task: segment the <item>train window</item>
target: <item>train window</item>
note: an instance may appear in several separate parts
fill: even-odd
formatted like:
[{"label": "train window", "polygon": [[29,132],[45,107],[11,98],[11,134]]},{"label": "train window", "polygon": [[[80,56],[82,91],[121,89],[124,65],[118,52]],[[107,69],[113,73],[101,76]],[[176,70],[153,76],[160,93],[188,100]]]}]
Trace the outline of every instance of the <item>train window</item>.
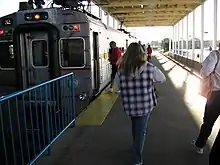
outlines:
[{"label": "train window", "polygon": [[48,66],[49,59],[48,61],[47,57],[48,59],[47,46],[47,42],[44,40],[35,40],[37,41],[32,41],[32,53],[33,61],[33,65],[36,67]]},{"label": "train window", "polygon": [[3,69],[11,69],[15,68],[15,62],[14,58],[13,43],[11,42],[0,42],[0,68]]},{"label": "train window", "polygon": [[83,39],[79,38],[75,38],[73,39],[62,39],[60,44],[61,50],[61,67],[83,67],[85,65],[84,54],[84,44]]}]

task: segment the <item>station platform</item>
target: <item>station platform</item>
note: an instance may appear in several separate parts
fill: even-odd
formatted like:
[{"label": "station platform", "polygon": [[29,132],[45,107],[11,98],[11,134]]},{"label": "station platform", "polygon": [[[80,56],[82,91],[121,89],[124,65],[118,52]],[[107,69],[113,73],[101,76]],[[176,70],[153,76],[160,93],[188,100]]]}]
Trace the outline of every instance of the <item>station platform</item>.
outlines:
[{"label": "station platform", "polygon": [[[159,94],[159,102],[158,106],[152,113],[148,127],[144,152],[144,164],[149,165],[161,165],[165,164],[178,165],[207,165],[209,151],[220,125],[219,119],[215,125],[211,136],[207,146],[204,151],[204,155],[197,155],[191,145],[191,141],[197,137],[202,120],[204,109],[205,99],[198,95],[199,78],[189,73],[181,67],[161,54],[156,54],[151,61],[166,75],[167,79],[166,83],[157,86],[157,90]],[[130,120],[124,113],[120,98],[116,93],[109,94],[103,93],[99,97],[89,108],[80,115],[77,121],[76,127],[69,129],[63,136],[53,147],[51,156],[45,156],[36,164],[43,165],[125,165],[132,165],[132,147],[131,124]]]}]

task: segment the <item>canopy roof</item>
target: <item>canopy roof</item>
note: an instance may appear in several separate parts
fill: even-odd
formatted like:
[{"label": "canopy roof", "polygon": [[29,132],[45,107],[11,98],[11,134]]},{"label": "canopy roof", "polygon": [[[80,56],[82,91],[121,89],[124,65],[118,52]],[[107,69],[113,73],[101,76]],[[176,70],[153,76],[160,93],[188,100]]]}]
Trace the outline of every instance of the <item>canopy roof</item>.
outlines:
[{"label": "canopy roof", "polygon": [[192,11],[198,6],[202,4],[205,0],[95,0],[95,3],[103,9],[108,12],[115,18],[122,22],[124,26],[129,27],[152,26],[171,26],[175,24],[180,20],[186,15]]}]

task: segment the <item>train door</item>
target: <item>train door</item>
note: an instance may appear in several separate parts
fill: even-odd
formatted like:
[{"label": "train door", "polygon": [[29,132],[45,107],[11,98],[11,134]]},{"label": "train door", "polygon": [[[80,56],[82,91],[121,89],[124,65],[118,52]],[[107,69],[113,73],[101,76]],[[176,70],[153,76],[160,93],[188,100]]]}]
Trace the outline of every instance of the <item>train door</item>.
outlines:
[{"label": "train door", "polygon": [[93,69],[94,73],[93,71],[94,76],[93,74],[94,80],[93,78],[94,83],[93,81],[94,84],[95,92],[98,92],[100,87],[100,69],[99,54],[99,43],[98,32],[93,32],[93,62],[94,62],[93,66],[95,67]]},{"label": "train door", "polygon": [[35,31],[28,33],[20,34],[20,43],[21,57],[22,55],[21,59],[22,71],[23,78],[26,78],[26,80],[23,80],[24,89],[25,88],[47,81],[51,79],[50,70],[49,48],[48,33],[46,32],[42,32]]}]

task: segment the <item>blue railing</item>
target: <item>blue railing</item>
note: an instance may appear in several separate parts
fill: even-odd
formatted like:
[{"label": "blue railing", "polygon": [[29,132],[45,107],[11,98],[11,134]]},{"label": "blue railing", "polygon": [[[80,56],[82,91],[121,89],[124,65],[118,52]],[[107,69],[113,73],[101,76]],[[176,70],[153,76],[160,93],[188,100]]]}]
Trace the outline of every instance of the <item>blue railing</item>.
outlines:
[{"label": "blue railing", "polygon": [[4,165],[33,165],[39,158],[45,154],[50,154],[50,149],[52,144],[71,126],[75,126],[75,110],[74,77],[73,72],[30,88],[4,97],[0,99],[0,162]]}]

